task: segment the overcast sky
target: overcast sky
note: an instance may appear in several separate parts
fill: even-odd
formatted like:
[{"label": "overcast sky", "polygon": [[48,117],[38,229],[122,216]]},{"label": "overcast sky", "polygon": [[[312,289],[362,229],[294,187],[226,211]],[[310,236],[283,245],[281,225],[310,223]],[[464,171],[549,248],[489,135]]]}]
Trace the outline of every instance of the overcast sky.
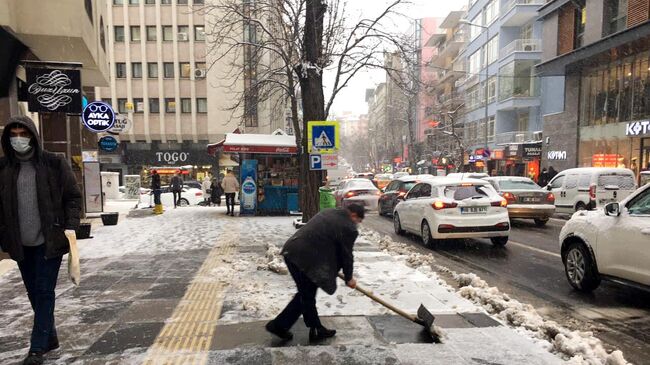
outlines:
[{"label": "overcast sky", "polygon": [[[345,112],[352,112],[356,114],[365,114],[367,111],[367,105],[365,102],[365,90],[376,86],[377,84],[385,81],[385,77],[384,72],[378,71],[366,72],[358,74],[348,87],[338,95],[332,110],[332,114],[339,114]],[[402,8],[409,17],[415,18],[438,17],[444,17],[451,11],[461,9],[466,2],[465,0],[410,0],[411,4]],[[388,1],[384,0],[348,0],[348,8],[351,13],[358,12],[368,17],[372,16],[376,16],[378,11],[384,9]],[[408,30],[409,26],[408,22],[404,22],[404,24],[399,26],[403,32]],[[359,17],[349,17],[355,19]]]}]

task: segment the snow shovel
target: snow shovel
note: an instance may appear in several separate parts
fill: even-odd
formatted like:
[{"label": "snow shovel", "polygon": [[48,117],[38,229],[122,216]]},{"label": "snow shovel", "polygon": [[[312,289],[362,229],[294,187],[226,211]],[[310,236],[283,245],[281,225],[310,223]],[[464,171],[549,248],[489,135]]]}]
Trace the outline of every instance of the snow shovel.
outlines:
[{"label": "snow shovel", "polygon": [[[358,285],[354,288],[371,299],[392,311],[409,320],[424,327],[424,332],[432,339],[434,343],[441,343],[441,334],[439,329],[434,324],[435,317],[428,309],[421,304],[417,312],[417,315],[410,314],[396,307],[376,296],[370,291],[363,288]],[[339,272],[338,276],[345,281],[343,274]]]}]

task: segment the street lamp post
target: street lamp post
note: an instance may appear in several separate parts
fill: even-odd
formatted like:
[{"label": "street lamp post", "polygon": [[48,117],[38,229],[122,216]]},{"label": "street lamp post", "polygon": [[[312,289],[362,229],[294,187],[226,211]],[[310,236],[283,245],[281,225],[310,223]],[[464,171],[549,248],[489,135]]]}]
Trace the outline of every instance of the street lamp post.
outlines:
[{"label": "street lamp post", "polygon": [[[488,60],[488,47],[490,40],[490,36],[489,27],[481,24],[473,23],[466,19],[461,19],[458,23],[470,26],[475,26],[486,30],[486,41],[485,45],[486,49],[485,56],[485,67],[486,71],[485,76],[485,88],[484,92],[485,96],[484,100],[485,104],[485,148],[486,152],[489,149],[488,142],[489,127],[488,118],[488,99],[489,101],[488,68],[489,65]],[[485,167],[487,171],[487,163]]]}]

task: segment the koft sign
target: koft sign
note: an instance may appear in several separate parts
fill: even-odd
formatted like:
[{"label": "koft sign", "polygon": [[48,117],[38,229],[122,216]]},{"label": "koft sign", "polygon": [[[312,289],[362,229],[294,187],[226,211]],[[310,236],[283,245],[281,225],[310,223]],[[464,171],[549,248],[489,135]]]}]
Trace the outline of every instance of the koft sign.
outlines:
[{"label": "koft sign", "polygon": [[636,136],[645,135],[650,133],[650,120],[645,120],[647,121],[640,121],[627,123],[626,128],[626,135],[629,136]]},{"label": "koft sign", "polygon": [[91,131],[96,133],[105,132],[113,127],[115,120],[115,114],[112,108],[109,104],[99,101],[95,101],[88,104],[84,109],[82,115],[82,119],[85,126]]},{"label": "koft sign", "polygon": [[159,163],[164,162],[168,164],[174,164],[180,162],[186,162],[189,158],[190,153],[184,152],[155,152]]}]

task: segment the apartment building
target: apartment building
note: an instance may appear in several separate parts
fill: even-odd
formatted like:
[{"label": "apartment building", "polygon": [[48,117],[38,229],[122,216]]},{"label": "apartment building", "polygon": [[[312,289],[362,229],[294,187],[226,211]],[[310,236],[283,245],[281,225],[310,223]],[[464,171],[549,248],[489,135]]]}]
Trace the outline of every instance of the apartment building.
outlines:
[{"label": "apartment building", "polygon": [[[214,27],[216,16],[210,0],[106,0],[109,50],[110,87],[99,89],[97,97],[113,105],[114,109],[132,121],[132,127],[128,133],[121,135],[121,146],[116,152],[103,154],[102,161],[105,170],[147,176],[150,169],[157,168],[165,176],[180,170],[189,177],[200,179],[208,173],[221,173],[214,157],[209,155],[206,148],[207,144],[217,142],[236,129],[246,133],[271,133],[275,128],[284,128],[284,116],[273,116],[267,106],[272,102],[258,102],[254,88],[257,62],[252,49],[236,52],[214,46],[210,41],[208,27]],[[245,41],[256,42],[256,29],[252,26],[242,24],[241,33],[235,35]],[[231,72],[236,65],[243,70],[236,74]],[[251,11],[252,2],[245,10]]]},{"label": "apartment building", "polygon": [[534,66],[541,61],[541,22],[537,21],[537,9],[543,4],[542,0],[471,0],[465,18],[460,20],[468,35],[468,43],[462,52],[466,67],[466,77],[457,84],[465,95],[465,112],[463,117],[465,146],[468,150],[465,159],[466,169],[536,177],[539,172],[539,142],[542,128],[540,114],[539,81],[534,74]]},{"label": "apartment building", "polygon": [[544,137],[543,150],[543,164],[560,170],[579,166],[626,167],[638,172],[650,170],[650,2],[646,0],[598,0],[576,1],[554,0],[546,3],[538,12],[543,22],[544,51],[537,71],[542,80]]}]

